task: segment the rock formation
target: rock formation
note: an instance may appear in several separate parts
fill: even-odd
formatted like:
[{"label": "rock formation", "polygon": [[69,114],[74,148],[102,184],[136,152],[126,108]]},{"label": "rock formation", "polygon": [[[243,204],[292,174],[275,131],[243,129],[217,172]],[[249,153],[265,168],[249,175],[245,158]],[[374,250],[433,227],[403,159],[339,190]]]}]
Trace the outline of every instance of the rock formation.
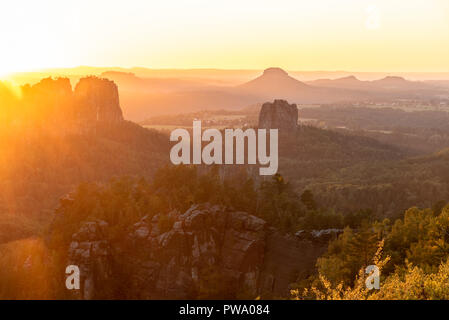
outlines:
[{"label": "rock formation", "polygon": [[[31,99],[42,99],[46,100],[50,99],[55,100],[56,103],[58,99],[66,100],[72,97],[72,89],[69,78],[58,78],[54,79],[50,77],[41,80],[41,81],[31,86],[29,85],[24,85],[22,88],[22,92],[25,97]],[[59,103],[66,102],[64,101],[59,101]]]},{"label": "rock formation", "polygon": [[116,123],[123,120],[122,111],[120,107],[118,89],[114,82],[107,79],[102,79],[95,77],[88,77],[80,79],[73,92],[69,78],[59,78],[53,79],[52,77],[43,79],[39,82],[33,85],[25,85],[21,87],[22,95],[22,99],[18,102],[11,119],[19,123],[30,125],[37,124],[47,128],[53,129],[58,128],[65,130],[79,131],[80,128],[84,129],[92,127],[96,122],[107,123]]},{"label": "rock formation", "polygon": [[296,104],[290,104],[284,100],[274,100],[273,104],[269,102],[263,104],[259,116],[259,128],[264,129],[279,129],[280,133],[291,133],[296,131],[298,118],[298,109]]},{"label": "rock formation", "polygon": [[79,265],[81,272],[81,293],[75,293],[74,298],[108,298],[105,292],[113,292],[113,288],[105,287],[119,278],[126,283],[127,298],[138,299],[244,298],[253,298],[259,295],[272,297],[288,296],[288,285],[296,280],[298,273],[312,270],[316,258],[323,252],[325,245],[316,246],[309,242],[299,241],[294,237],[285,237],[270,228],[264,220],[243,212],[236,212],[220,206],[206,204],[193,206],[183,214],[172,212],[167,216],[175,222],[167,229],[162,227],[161,220],[163,215],[145,216],[131,228],[123,241],[112,246],[105,235],[108,228],[107,223],[100,221],[86,222],[72,238],[69,251],[69,263]]},{"label": "rock formation", "polygon": [[79,80],[74,91],[75,99],[79,116],[81,120],[91,122],[95,121],[108,122],[118,122],[123,120],[122,111],[120,107],[118,90],[117,86],[114,82],[107,79],[102,79],[95,77],[87,77]]},{"label": "rock formation", "polygon": [[17,108],[19,114],[17,115],[20,122],[42,121],[47,123],[52,122],[56,123],[61,122],[66,118],[73,116],[73,94],[70,80],[66,78],[61,78],[53,79],[48,77],[33,85],[25,85],[21,87],[22,95],[21,106]]},{"label": "rock formation", "polygon": [[73,234],[71,243],[69,249],[69,258],[68,265],[75,265],[79,267],[82,281],[81,286],[82,290],[76,290],[73,292],[76,298],[81,299],[94,299],[97,291],[101,289],[99,287],[101,284],[102,290],[106,287],[112,275],[111,268],[111,249],[106,237],[108,224],[104,221],[93,221],[84,223],[77,233]]}]

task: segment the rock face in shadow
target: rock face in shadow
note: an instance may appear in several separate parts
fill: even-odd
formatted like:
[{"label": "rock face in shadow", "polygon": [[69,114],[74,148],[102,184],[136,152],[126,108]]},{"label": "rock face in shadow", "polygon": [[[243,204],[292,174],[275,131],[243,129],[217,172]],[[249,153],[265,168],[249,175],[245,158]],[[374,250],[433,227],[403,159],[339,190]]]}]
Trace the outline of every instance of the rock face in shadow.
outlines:
[{"label": "rock face in shadow", "polygon": [[[193,206],[183,214],[172,212],[166,215],[145,216],[130,229],[125,239],[113,245],[107,241],[107,225],[102,221],[86,222],[73,236],[68,255],[70,264],[78,265],[82,271],[81,288],[80,293],[73,298],[111,298],[106,293],[118,290],[108,286],[119,279],[126,292],[126,298],[139,299],[249,298],[254,298],[260,295],[267,297],[287,297],[289,290],[288,285],[296,280],[299,273],[310,272],[316,259],[322,252],[326,246],[320,245],[316,246],[307,241],[299,241],[294,237],[286,237],[279,234],[263,220],[243,212],[230,211],[223,207],[206,204]],[[164,223],[168,219],[174,223],[170,226]]]},{"label": "rock face in shadow", "polygon": [[289,285],[299,279],[304,279],[313,274],[317,258],[323,254],[327,248],[327,242],[301,240],[293,236],[284,236],[273,230],[268,233],[266,240],[264,264],[262,269],[259,287],[259,292],[262,297],[276,298],[279,297],[289,297],[290,290]]},{"label": "rock face in shadow", "polygon": [[108,291],[110,280],[112,276],[111,266],[112,252],[110,244],[107,240],[107,234],[108,224],[104,221],[92,221],[83,224],[77,233],[73,234],[68,253],[69,258],[68,265],[75,265],[79,267],[80,275],[80,284],[81,290],[73,290],[73,297],[79,299],[95,299],[98,295],[98,291]]},{"label": "rock face in shadow", "polygon": [[120,107],[118,90],[117,86],[114,82],[107,79],[102,79],[95,77],[87,77],[79,80],[75,88],[74,93],[78,114],[81,120],[91,122],[95,121],[108,122],[118,122],[123,120],[122,111]]},{"label": "rock face in shadow", "polygon": [[274,100],[273,104],[269,102],[263,104],[259,116],[259,129],[279,129],[280,133],[288,134],[296,131],[297,127],[298,115],[298,109],[296,104],[290,104],[284,100]]}]

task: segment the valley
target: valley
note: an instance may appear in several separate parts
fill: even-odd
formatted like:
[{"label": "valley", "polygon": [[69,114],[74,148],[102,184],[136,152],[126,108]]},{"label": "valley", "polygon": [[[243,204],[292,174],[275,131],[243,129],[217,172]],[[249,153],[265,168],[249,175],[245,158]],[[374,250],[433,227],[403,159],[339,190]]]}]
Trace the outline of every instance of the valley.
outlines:
[{"label": "valley", "polygon": [[[22,87],[23,95],[18,99],[11,93],[2,96],[9,111],[2,119],[0,182],[0,236],[2,257],[0,266],[18,278],[41,274],[29,287],[14,288],[0,285],[0,294],[11,297],[55,297],[67,299],[116,298],[253,298],[259,295],[266,298],[284,298],[289,296],[288,288],[305,288],[316,278],[317,270],[330,275],[323,262],[334,258],[331,248],[349,232],[364,232],[367,224],[392,230],[391,224],[403,221],[412,207],[427,208],[439,214],[448,202],[449,186],[449,140],[447,102],[444,98],[432,99],[425,97],[436,88],[395,78],[384,81],[420,88],[426,93],[419,99],[401,100],[396,97],[404,95],[403,87],[397,92],[374,81],[361,84],[352,78],[343,82],[390,92],[381,99],[338,103],[339,94],[359,91],[355,88],[341,90],[331,82],[332,89],[320,89],[312,84],[299,82],[278,68],[269,68],[261,77],[232,89],[240,105],[215,104],[208,91],[207,106],[198,103],[196,92],[191,100],[198,108],[192,109],[183,103],[183,112],[162,108],[156,113],[146,99],[141,101],[151,116],[140,119],[139,124],[125,119],[135,104],[127,98],[127,91],[110,80],[91,76],[80,78],[73,91],[68,79],[45,79],[35,84]],[[170,134],[176,129],[196,130],[192,124],[200,121],[203,130],[279,128],[279,161],[275,176],[259,176],[259,164],[187,165],[173,166],[170,162]],[[165,94],[184,96],[183,90],[198,90],[203,84],[196,82],[164,80],[159,88],[152,80],[135,80],[129,87],[138,95],[149,87],[158,92],[170,88]],[[87,278],[83,291],[72,295],[61,287],[63,273],[56,271],[68,263],[79,265]],[[295,99],[296,93],[305,99],[298,105],[270,97],[280,95]],[[128,81],[135,75],[105,72],[119,82]],[[329,102],[305,98],[312,92],[325,95]],[[36,292],[37,281],[47,282],[46,293]],[[14,258],[24,267],[13,271],[8,268]],[[174,277],[181,277],[175,287],[166,284],[174,281]],[[134,250],[135,246],[146,248],[143,255]],[[133,283],[132,289],[124,293],[125,283]],[[50,280],[44,276],[55,272],[60,275]],[[162,239],[169,241],[159,247],[154,244]],[[327,87],[327,82],[319,81],[321,88]],[[188,227],[192,236],[183,234]],[[12,251],[25,252],[15,256]]]}]

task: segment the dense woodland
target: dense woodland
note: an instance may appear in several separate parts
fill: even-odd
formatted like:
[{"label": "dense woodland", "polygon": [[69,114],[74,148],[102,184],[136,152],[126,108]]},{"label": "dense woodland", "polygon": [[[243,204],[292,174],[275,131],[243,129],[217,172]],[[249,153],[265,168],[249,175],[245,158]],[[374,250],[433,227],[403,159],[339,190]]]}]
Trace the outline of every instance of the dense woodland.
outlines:
[{"label": "dense woodland", "polygon": [[[449,241],[448,237],[449,207],[440,203],[429,209],[409,208],[403,218],[392,221],[388,219],[371,223],[364,221],[357,231],[348,227],[338,239],[330,243],[326,254],[317,260],[317,274],[302,282],[292,285],[292,296],[297,299],[445,299],[449,299],[449,287],[448,283],[449,275]],[[376,264],[381,271],[381,283],[380,290],[367,290],[364,281],[364,273],[365,267],[372,264]]]},{"label": "dense woodland", "polygon": [[410,152],[415,155],[420,155],[428,153],[436,152],[449,147],[449,129],[447,125],[449,121],[449,113],[442,108],[439,111],[438,103],[427,102],[422,104],[427,106],[417,110],[412,108],[408,108],[406,102],[398,103],[390,103],[391,107],[367,107],[362,104],[358,107],[343,105],[327,105],[313,108],[307,107],[300,108],[300,117],[307,119],[313,119],[310,122],[320,127],[341,131],[349,131],[355,134],[374,138],[379,141],[396,146],[405,151]]},{"label": "dense woodland", "polygon": [[[291,284],[293,298],[304,299],[335,299],[354,298],[358,299],[409,298],[448,298],[449,290],[444,283],[434,282],[448,277],[446,261],[449,254],[448,224],[449,208],[444,202],[435,203],[430,209],[409,208],[399,219],[378,219],[368,210],[336,213],[332,210],[325,210],[308,189],[300,195],[294,192],[292,186],[279,174],[257,185],[244,171],[228,180],[221,179],[216,166],[205,173],[199,173],[196,167],[180,166],[168,166],[158,170],[153,179],[126,177],[113,179],[108,183],[84,183],[68,196],[61,199],[52,222],[43,232],[45,244],[35,240],[28,240],[23,259],[32,251],[43,251],[42,256],[50,256],[54,264],[37,266],[46,270],[41,277],[57,269],[73,233],[86,221],[103,220],[113,227],[108,235],[110,242],[121,243],[131,226],[145,215],[163,214],[158,223],[161,229],[170,230],[173,223],[172,212],[184,212],[193,203],[207,202],[221,204],[259,216],[284,233],[289,233],[301,229],[345,228],[343,233],[335,240],[330,242],[327,251],[316,263],[317,273]],[[33,273],[22,274],[19,268],[14,271],[10,268],[12,256],[17,260],[13,242],[1,246],[2,256],[0,260],[2,280],[0,290],[1,297],[21,297],[20,287],[11,286],[11,281],[23,277],[32,279]],[[374,293],[367,291],[360,279],[359,270],[374,262],[382,269],[382,285],[386,288]],[[60,279],[55,279],[49,291],[64,298],[64,291],[55,290]],[[411,286],[417,289],[405,291],[400,288]]]},{"label": "dense woodland", "polygon": [[[39,221],[48,221],[51,217],[51,211],[57,204],[60,197],[74,189],[80,183],[90,181],[107,181],[115,176],[134,175],[149,177],[167,160],[168,144],[166,137],[152,130],[144,129],[133,123],[125,121],[119,124],[111,125],[96,125],[89,134],[60,134],[38,129],[20,131],[16,134],[1,133],[0,152],[3,163],[0,167],[0,210],[13,219],[35,219]],[[0,234],[0,239],[9,239],[15,235],[1,227]],[[5,221],[6,225],[17,222],[13,221]],[[20,228],[15,231],[20,234]]]}]

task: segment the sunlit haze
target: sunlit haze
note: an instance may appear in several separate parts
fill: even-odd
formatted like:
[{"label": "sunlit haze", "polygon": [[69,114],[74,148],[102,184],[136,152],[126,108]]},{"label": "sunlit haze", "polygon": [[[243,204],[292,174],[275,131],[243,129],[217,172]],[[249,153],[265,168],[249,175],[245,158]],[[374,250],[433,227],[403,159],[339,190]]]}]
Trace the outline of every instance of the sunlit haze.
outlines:
[{"label": "sunlit haze", "polygon": [[254,1],[212,1],[208,0],[164,1],[64,1],[48,0],[36,2],[22,0],[2,2],[0,13],[0,37],[2,44],[0,55],[0,74],[21,71],[31,71],[46,68],[80,66],[78,65],[165,68],[227,68],[260,69],[273,65],[292,70],[407,71],[449,71],[449,3],[445,0],[374,0]]},{"label": "sunlit haze", "polygon": [[166,319],[262,319],[288,319],[297,314],[312,300],[449,300],[449,0],[5,0],[0,0],[0,300],[145,300],[145,314],[153,318],[162,313]]}]

